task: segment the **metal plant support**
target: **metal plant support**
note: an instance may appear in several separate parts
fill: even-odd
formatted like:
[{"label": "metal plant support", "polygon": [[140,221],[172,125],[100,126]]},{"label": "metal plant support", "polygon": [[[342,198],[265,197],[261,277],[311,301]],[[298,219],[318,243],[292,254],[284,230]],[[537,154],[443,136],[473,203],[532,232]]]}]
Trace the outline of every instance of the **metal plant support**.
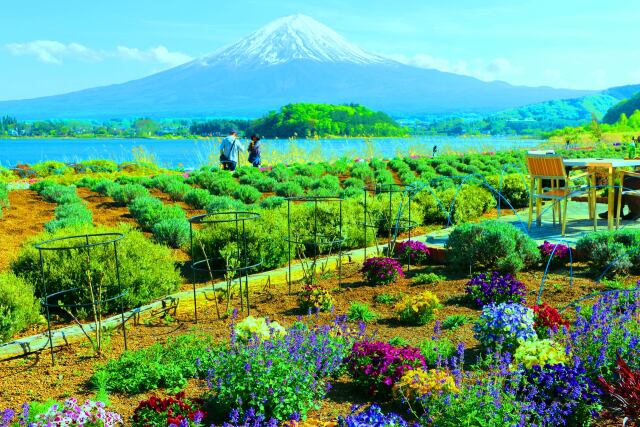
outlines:
[{"label": "metal plant support", "polygon": [[[96,335],[96,346],[98,353],[101,348],[102,327],[101,322],[102,308],[104,304],[116,301],[120,306],[121,324],[123,333],[125,350],[127,347],[126,321],[124,311],[124,297],[128,294],[128,290],[123,289],[120,278],[120,268],[117,243],[125,236],[120,233],[100,233],[62,237],[38,243],[34,246],[39,252],[39,259],[41,274],[41,280],[44,296],[41,300],[41,304],[45,309],[47,321],[47,327],[52,364],[55,365],[55,359],[53,349],[53,339],[51,327],[51,309],[67,309],[90,308],[94,316]],[[45,252],[58,252],[75,250],[86,253],[86,267],[87,287],[79,286],[49,294],[47,288],[47,275],[45,269]],[[113,248],[113,258],[115,265],[115,276],[118,294],[104,299],[102,297],[101,287],[96,288],[92,280],[91,266],[93,249],[98,247]],[[61,297],[81,291],[89,291],[91,299],[91,303],[84,303],[68,304],[61,301]],[[83,332],[91,340],[80,323],[78,322]]]},{"label": "metal plant support", "polygon": [[[418,226],[417,222],[411,220],[411,206],[412,200],[417,191],[412,185],[390,184],[376,184],[363,187],[364,195],[364,222],[363,222],[365,247],[364,248],[364,259],[367,260],[367,242],[368,228],[373,230],[376,246],[376,250],[378,250],[378,232],[382,225],[387,233],[387,256],[393,257],[396,242],[398,235],[404,232],[408,232],[408,239],[411,240],[411,231]],[[385,224],[381,224],[377,221],[372,221],[370,217],[368,199],[369,195],[386,197],[388,194],[388,203],[387,220]],[[397,212],[393,212],[393,195],[400,195],[402,198],[402,202]],[[402,214],[405,195],[407,200],[408,219],[403,219]],[[411,267],[410,262],[410,257],[408,257],[408,271]]]},{"label": "metal plant support", "polygon": [[[197,272],[209,274],[212,282],[215,274],[223,275],[227,283],[227,301],[230,300],[232,283],[237,280],[240,298],[241,310],[244,310],[245,300],[247,314],[250,314],[248,276],[250,271],[262,265],[261,260],[251,265],[248,250],[246,222],[259,219],[260,215],[254,212],[238,211],[232,212],[217,212],[199,215],[189,218],[190,228],[190,244],[194,310],[194,321],[198,323],[196,289],[196,276]],[[194,225],[203,225],[206,224],[235,224],[231,239],[226,243],[235,243],[235,252],[233,262],[230,262],[231,254],[226,258],[222,255],[218,257],[206,253],[203,246],[201,259],[197,259],[197,253],[194,244]],[[216,290],[214,286],[214,298],[217,306]],[[218,268],[217,265],[224,265],[224,268]],[[244,296],[243,293],[243,279],[244,281]],[[221,314],[218,309],[218,317]]]},{"label": "metal plant support", "polygon": [[[342,206],[343,198],[338,196],[302,196],[300,197],[291,197],[287,198],[287,236],[285,239],[288,245],[288,291],[290,295],[292,291],[292,244],[296,248],[305,247],[301,252],[304,256],[307,248],[311,250],[311,265],[313,269],[312,275],[315,275],[315,269],[318,259],[321,257],[323,249],[331,251],[337,247],[338,285],[341,286],[342,272],[343,243],[346,242],[342,232],[343,221]],[[313,226],[309,233],[292,234],[291,213],[291,203],[309,203],[313,204]],[[327,234],[319,232],[318,215],[318,205],[322,203],[338,203],[339,209],[337,229],[335,234]],[[303,261],[301,265],[304,270],[305,267]]]}]

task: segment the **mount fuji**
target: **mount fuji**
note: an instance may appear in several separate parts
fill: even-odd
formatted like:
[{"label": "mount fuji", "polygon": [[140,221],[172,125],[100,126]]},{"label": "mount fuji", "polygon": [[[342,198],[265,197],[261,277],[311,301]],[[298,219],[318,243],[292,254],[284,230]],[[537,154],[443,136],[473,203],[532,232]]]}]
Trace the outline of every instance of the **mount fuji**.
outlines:
[{"label": "mount fuji", "polygon": [[542,87],[515,86],[500,81],[486,82],[467,76],[409,66],[364,50],[346,40],[333,30],[305,15],[294,15],[277,19],[241,40],[212,54],[171,69],[136,80],[59,95],[32,99],[0,102],[0,113],[23,119],[68,118],[122,118],[135,116],[164,117],[254,117],[291,102],[357,103],[395,115],[415,115],[460,112],[487,113],[553,99],[575,98],[592,92]]}]

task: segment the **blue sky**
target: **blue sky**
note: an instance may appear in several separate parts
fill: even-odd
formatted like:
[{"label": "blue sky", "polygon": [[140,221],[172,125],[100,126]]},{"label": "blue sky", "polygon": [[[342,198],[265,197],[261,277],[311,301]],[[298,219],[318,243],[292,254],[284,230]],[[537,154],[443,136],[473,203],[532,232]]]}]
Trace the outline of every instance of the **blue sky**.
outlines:
[{"label": "blue sky", "polygon": [[486,80],[502,80],[515,84],[590,89],[599,89],[617,85],[640,83],[640,4],[630,0],[597,1],[593,0],[449,0],[379,1],[373,0],[259,1],[182,0],[178,1],[126,0],[93,1],[81,0],[21,0],[6,2],[0,15],[0,100],[28,98],[62,93],[84,88],[127,81],[169,68],[232,43],[270,21],[284,15],[304,13],[329,26],[366,50],[386,55],[410,64],[470,75]]}]

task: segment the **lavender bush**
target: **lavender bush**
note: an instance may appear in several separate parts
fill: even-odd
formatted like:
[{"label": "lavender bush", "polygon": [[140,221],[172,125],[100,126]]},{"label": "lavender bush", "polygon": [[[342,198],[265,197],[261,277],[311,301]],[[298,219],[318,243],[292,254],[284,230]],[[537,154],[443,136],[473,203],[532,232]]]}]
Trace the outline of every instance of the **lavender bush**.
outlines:
[{"label": "lavender bush", "polygon": [[579,356],[588,374],[593,378],[601,376],[608,380],[612,377],[616,364],[616,354],[629,361],[629,365],[635,369],[640,368],[640,291],[619,291],[601,297],[589,309],[578,306],[576,310],[578,316],[571,328],[563,333],[568,353]]},{"label": "lavender bush", "polygon": [[343,359],[347,355],[352,343],[351,333],[342,317],[330,325],[308,327],[300,322],[289,328],[285,336],[273,334],[271,339],[258,339],[252,338],[245,342],[236,340],[232,324],[231,342],[229,347],[212,353],[201,362],[208,373],[207,380],[212,400],[228,410],[237,408],[239,416],[243,416],[251,408],[266,419],[288,420],[294,417],[305,417],[309,409],[318,407],[318,401],[324,397],[329,387],[328,378],[337,373],[341,369]]}]

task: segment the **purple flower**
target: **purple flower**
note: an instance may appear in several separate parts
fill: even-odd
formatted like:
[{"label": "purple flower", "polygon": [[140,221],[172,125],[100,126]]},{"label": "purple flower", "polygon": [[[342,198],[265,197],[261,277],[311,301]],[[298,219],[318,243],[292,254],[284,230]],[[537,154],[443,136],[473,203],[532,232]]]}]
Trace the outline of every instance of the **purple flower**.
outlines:
[{"label": "purple flower", "polygon": [[516,279],[510,274],[502,274],[497,271],[493,271],[489,277],[489,273],[482,273],[473,276],[466,286],[466,293],[481,307],[487,304],[512,303],[525,303],[526,289],[524,284]]},{"label": "purple flower", "polygon": [[391,258],[379,257],[366,259],[360,271],[368,282],[374,285],[389,284],[395,281],[399,277],[404,277],[401,265],[397,260]]}]

